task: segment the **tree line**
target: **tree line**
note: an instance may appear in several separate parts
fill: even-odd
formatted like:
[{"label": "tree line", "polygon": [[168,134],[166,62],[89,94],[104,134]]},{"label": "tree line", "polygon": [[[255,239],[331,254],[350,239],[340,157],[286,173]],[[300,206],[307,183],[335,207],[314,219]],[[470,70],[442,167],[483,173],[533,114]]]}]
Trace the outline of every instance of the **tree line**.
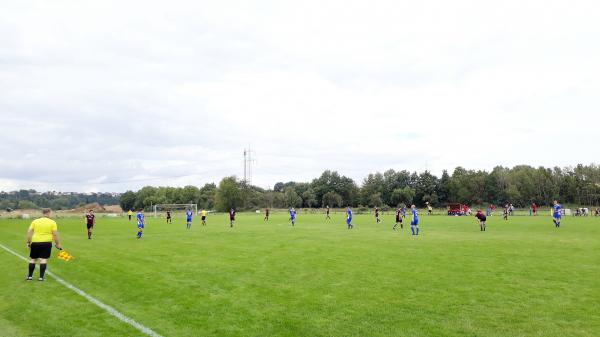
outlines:
[{"label": "tree line", "polygon": [[469,170],[458,166],[450,175],[445,169],[439,177],[426,170],[421,173],[390,169],[382,173],[378,172],[370,174],[359,185],[352,179],[329,169],[310,182],[277,182],[271,190],[249,185],[233,176],[223,178],[218,185],[208,183],[202,187],[188,186],[182,188],[145,186],[137,192],[127,191],[121,195],[120,203],[123,210],[147,208],[154,204],[177,203],[196,203],[200,208],[226,211],[232,207],[239,210],[248,210],[268,207],[275,208],[300,207],[311,208],[328,206],[333,207],[357,206],[370,207],[393,207],[414,204],[421,207],[428,203],[438,208],[454,202],[477,206],[490,204],[499,205],[511,203],[517,207],[526,207],[534,202],[541,206],[550,205],[555,198],[563,203],[595,206],[600,204],[600,166],[594,164],[563,168],[547,168],[522,165],[511,168],[499,166],[490,171],[480,170]]},{"label": "tree line", "polygon": [[52,208],[58,210],[71,209],[92,203],[98,203],[102,205],[114,205],[119,203],[119,195],[112,193],[84,193],[70,192],[66,193],[52,192],[46,192],[42,193],[32,189],[27,190],[24,189],[16,191],[8,192],[0,192],[0,210],[23,209]]}]

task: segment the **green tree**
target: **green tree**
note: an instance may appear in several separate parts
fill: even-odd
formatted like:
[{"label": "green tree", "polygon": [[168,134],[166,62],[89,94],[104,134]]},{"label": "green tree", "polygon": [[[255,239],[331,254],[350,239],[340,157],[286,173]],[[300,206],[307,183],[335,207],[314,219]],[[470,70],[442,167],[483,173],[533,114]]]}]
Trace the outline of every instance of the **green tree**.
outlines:
[{"label": "green tree", "polygon": [[119,203],[122,210],[126,211],[131,210],[133,210],[136,200],[136,193],[132,191],[128,191],[124,193],[120,196],[120,198]]},{"label": "green tree", "polygon": [[20,202],[19,200],[18,207],[20,209],[37,209],[38,207],[36,204],[29,200],[21,200]]},{"label": "green tree", "polygon": [[416,193],[415,193],[414,189],[408,186],[407,186],[403,188],[398,188],[393,191],[392,194],[391,199],[393,203],[393,205],[397,206],[401,204],[410,205],[412,204]]},{"label": "green tree", "polygon": [[293,187],[286,187],[284,191],[285,198],[287,207],[300,207],[302,204],[302,200]]},{"label": "green tree", "polygon": [[343,200],[341,196],[335,192],[331,191],[326,193],[325,194],[322,199],[323,204],[321,205],[325,206],[329,205],[331,207],[339,207],[343,206]]},{"label": "green tree", "polygon": [[215,205],[217,210],[222,212],[226,212],[231,208],[237,209],[243,205],[243,193],[240,185],[235,177],[231,176],[222,179],[217,189],[215,197]]}]

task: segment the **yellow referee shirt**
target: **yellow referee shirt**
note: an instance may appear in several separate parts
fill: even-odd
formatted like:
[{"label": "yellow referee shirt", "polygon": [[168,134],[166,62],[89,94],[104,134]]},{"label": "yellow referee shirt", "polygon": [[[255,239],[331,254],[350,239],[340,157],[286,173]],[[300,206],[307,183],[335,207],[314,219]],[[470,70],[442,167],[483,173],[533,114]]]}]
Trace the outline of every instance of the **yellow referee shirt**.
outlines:
[{"label": "yellow referee shirt", "polygon": [[201,216],[206,216],[207,214],[206,210],[202,210],[201,212]]},{"label": "yellow referee shirt", "polygon": [[130,216],[134,214],[133,213],[130,209],[127,214]]},{"label": "yellow referee shirt", "polygon": [[28,229],[33,230],[32,242],[52,242],[52,232],[57,230],[57,225],[55,221],[46,217],[42,217],[33,221]]}]

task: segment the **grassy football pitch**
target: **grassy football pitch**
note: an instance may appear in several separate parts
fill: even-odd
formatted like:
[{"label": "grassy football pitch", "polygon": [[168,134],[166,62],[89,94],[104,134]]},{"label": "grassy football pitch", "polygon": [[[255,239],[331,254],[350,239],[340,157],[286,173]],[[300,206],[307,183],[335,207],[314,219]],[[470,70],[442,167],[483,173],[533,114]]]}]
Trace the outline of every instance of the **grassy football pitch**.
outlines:
[{"label": "grassy football pitch", "polygon": [[[441,336],[600,336],[600,219],[566,217],[560,229],[555,229],[550,216],[512,217],[507,223],[498,216],[488,218],[488,231],[480,232],[474,217],[421,216],[421,236],[411,236],[409,228],[392,232],[393,215],[384,215],[382,224],[376,224],[372,215],[355,215],[353,230],[346,230],[343,214],[334,214],[332,222],[325,222],[324,215],[299,215],[295,228],[290,226],[286,214],[274,214],[268,223],[263,222],[261,214],[238,214],[235,228],[229,228],[227,215],[209,215],[208,226],[202,227],[197,216],[191,230],[186,230],[183,217],[176,217],[172,225],[148,216],[143,239],[136,240],[136,223],[123,218],[98,218],[93,239],[87,240],[83,218],[60,218],[58,222],[63,245],[75,258],[69,262],[58,260],[54,249],[48,270],[97,299],[163,336]],[[48,276],[45,282],[25,282],[27,263],[0,248],[0,336],[144,336],[141,332],[122,322]],[[4,220],[0,221],[0,243],[24,256],[28,254],[25,245],[25,233],[31,220]]]}]

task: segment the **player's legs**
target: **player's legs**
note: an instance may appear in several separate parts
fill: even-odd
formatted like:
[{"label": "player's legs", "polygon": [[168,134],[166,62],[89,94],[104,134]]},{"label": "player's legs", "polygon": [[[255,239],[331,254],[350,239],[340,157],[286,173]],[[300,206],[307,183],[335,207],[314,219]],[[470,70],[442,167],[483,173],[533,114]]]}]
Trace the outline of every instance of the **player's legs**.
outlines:
[{"label": "player's legs", "polygon": [[93,229],[93,225],[87,225],[87,231],[88,239],[91,239]]},{"label": "player's legs", "polygon": [[145,227],[141,226],[138,226],[137,238],[139,239],[141,238],[143,233],[143,228]]}]

